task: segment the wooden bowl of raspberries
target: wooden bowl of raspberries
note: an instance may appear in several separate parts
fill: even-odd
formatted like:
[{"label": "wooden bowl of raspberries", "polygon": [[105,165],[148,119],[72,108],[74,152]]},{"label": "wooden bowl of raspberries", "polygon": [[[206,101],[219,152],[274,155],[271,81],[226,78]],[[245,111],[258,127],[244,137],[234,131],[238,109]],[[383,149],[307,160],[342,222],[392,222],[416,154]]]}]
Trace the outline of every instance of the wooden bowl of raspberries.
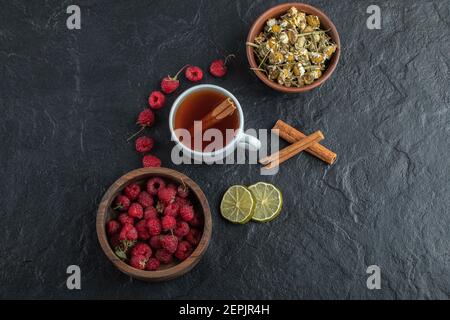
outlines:
[{"label": "wooden bowl of raspberries", "polygon": [[184,174],[168,168],[143,168],[129,172],[112,184],[103,197],[99,206],[96,224],[97,233],[100,244],[106,255],[118,269],[128,275],[141,280],[150,281],[160,281],[169,280],[180,276],[191,270],[199,261],[207,249],[211,237],[212,227],[211,213],[206,197],[198,185]]}]

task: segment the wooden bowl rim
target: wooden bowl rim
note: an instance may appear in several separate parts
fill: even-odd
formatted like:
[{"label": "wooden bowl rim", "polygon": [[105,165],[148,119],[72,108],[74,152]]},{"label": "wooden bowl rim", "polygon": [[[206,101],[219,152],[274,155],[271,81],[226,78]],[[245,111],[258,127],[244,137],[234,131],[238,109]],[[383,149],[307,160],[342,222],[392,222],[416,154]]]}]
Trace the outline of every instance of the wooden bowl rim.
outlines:
[{"label": "wooden bowl rim", "polygon": [[[321,77],[313,82],[313,83],[300,88],[294,87],[286,87],[268,79],[261,71],[256,70],[252,70],[260,80],[264,82],[268,86],[276,90],[287,93],[297,93],[309,91],[319,86],[327,80],[335,70],[340,57],[341,46],[340,42],[340,38],[337,30],[331,19],[323,12],[319,9],[313,6],[304,3],[296,2],[292,2],[275,6],[267,10],[258,17],[251,27],[247,38],[247,42],[253,42],[255,37],[263,27],[265,22],[269,19],[274,17],[278,17],[283,13],[293,6],[302,11],[308,14],[313,14],[319,16],[322,24],[327,25],[331,29],[329,33],[331,37],[336,44],[337,48],[327,68]],[[254,56],[253,47],[246,45],[246,52],[249,63],[252,68],[256,68],[258,65]]]},{"label": "wooden bowl rim", "polygon": [[[134,170],[123,175],[110,186],[102,198],[98,209],[96,221],[96,229],[99,242],[102,249],[110,261],[121,271],[128,275],[141,280],[152,281],[160,281],[169,280],[180,276],[188,272],[196,265],[203,255],[208,247],[212,231],[212,219],[209,205],[206,197],[202,190],[192,179],[180,172],[167,168],[159,167],[157,168],[142,168]],[[204,224],[202,236],[200,241],[193,253],[185,260],[173,266],[166,269],[153,271],[141,270],[136,269],[130,266],[118,258],[113,251],[110,245],[107,237],[105,228],[107,211],[114,199],[114,195],[121,190],[133,180],[141,178],[146,180],[146,176],[153,176],[151,175],[164,177],[180,183],[179,178],[183,179],[183,182],[187,184],[197,198],[203,212],[204,218]]]}]

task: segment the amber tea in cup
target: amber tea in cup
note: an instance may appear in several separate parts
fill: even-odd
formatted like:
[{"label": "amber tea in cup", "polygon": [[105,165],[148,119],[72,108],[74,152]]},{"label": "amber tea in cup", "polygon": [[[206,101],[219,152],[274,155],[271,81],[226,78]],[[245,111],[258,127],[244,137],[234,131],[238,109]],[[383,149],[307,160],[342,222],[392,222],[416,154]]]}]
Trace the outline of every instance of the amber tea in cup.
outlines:
[{"label": "amber tea in cup", "polygon": [[[178,107],[174,117],[174,129],[185,129],[191,131],[194,126],[194,121],[201,121],[209,113],[221,103],[229,97],[223,93],[212,89],[205,89],[201,90],[195,91],[185,97]],[[230,115],[225,117],[211,127],[207,128],[202,128],[202,136],[207,129],[216,129],[221,132],[222,144],[224,147],[232,141],[240,124],[239,115],[237,110]],[[202,141],[201,146],[201,150],[194,142],[194,136],[192,133],[190,144],[180,141],[185,145],[194,150],[199,151],[204,151],[206,147],[213,142],[218,143],[217,141]],[[227,129],[231,129],[235,132],[233,134],[227,133]]]}]

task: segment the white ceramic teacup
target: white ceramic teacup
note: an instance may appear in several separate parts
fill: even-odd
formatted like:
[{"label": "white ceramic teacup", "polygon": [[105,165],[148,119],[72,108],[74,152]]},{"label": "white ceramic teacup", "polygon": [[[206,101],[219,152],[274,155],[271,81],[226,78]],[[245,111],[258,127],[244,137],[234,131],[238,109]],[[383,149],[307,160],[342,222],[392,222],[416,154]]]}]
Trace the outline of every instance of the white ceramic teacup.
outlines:
[{"label": "white ceramic teacup", "polygon": [[[193,87],[183,92],[174,102],[170,111],[169,120],[169,126],[171,133],[172,140],[175,141],[177,146],[183,151],[183,155],[193,159],[205,162],[208,162],[220,160],[226,157],[234,151],[238,147],[244,148],[250,150],[258,150],[261,146],[261,142],[255,137],[244,133],[244,118],[242,108],[236,97],[224,88],[214,85],[206,84],[202,84]],[[210,152],[202,152],[189,148],[181,142],[175,133],[174,126],[175,116],[181,104],[186,97],[193,93],[202,90],[212,90],[217,91],[232,99],[237,109],[239,117],[239,126],[233,139],[221,149]]]}]

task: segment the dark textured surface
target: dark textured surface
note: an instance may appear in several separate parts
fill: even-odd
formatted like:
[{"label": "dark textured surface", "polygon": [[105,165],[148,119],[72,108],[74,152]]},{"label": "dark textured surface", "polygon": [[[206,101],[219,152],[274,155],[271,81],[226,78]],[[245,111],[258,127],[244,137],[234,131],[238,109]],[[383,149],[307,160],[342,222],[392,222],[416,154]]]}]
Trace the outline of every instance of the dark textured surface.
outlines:
[{"label": "dark textured surface", "polygon": [[[340,32],[342,44],[341,60],[333,76],[321,87],[307,94],[285,95],[269,90],[248,69],[243,45],[253,19],[278,1],[75,1],[82,8],[82,30],[67,31],[65,9],[74,1],[5,1],[0,12],[0,132],[2,140],[0,155],[1,185],[0,298],[9,298],[403,298],[450,298],[450,192],[449,1],[377,1],[382,9],[382,30],[366,29],[366,8],[372,1],[309,1],[328,13]],[[158,114],[158,123],[150,132],[158,141],[155,153],[162,158],[165,166],[174,168],[192,177],[204,190],[213,209],[213,235],[210,247],[199,265],[184,277],[167,283],[151,284],[132,280],[113,268],[100,249],[95,232],[96,207],[107,187],[122,174],[140,166],[140,158],[124,140],[136,129],[134,124],[137,113],[145,107],[148,93],[157,86],[161,77],[188,62],[206,68],[210,60],[231,52],[238,54],[226,79],[216,80],[207,74],[203,82],[221,85],[233,92],[243,104],[247,127],[270,128],[279,117],[307,132],[321,129],[326,137],[325,144],[338,153],[338,162],[330,167],[306,154],[289,161],[275,177],[261,177],[257,165],[201,166],[175,166],[171,163],[167,115],[175,95],[168,97],[168,106]],[[259,180],[271,181],[284,192],[284,209],[279,218],[268,224],[231,225],[220,218],[217,208],[224,190],[231,184],[250,184]],[[82,291],[69,291],[66,287],[66,267],[71,264],[80,265],[82,272]],[[366,289],[366,267],[372,264],[380,265],[382,273],[382,290]],[[185,80],[179,93],[190,85]]]}]

